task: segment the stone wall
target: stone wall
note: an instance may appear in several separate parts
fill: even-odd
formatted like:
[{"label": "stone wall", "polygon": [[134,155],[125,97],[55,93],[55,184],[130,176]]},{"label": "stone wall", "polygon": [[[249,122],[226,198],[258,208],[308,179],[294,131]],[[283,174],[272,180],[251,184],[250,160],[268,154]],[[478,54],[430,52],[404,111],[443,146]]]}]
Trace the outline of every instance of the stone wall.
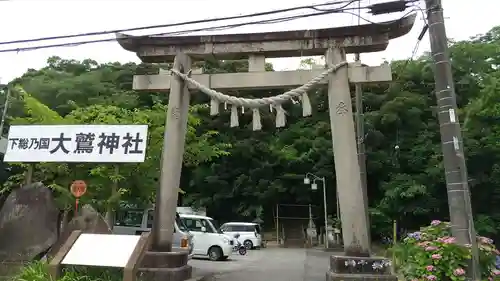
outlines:
[{"label": "stone wall", "polygon": [[23,262],[15,261],[17,262],[11,261],[0,261],[0,281],[5,281],[9,280],[20,271],[22,267],[24,267],[27,263]]}]

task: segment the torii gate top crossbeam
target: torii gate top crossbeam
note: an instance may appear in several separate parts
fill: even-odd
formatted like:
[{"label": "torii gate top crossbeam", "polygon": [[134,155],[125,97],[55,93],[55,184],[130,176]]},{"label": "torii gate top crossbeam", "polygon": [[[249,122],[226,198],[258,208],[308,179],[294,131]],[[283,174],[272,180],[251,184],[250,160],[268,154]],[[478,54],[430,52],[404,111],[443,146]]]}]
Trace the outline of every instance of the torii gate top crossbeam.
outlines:
[{"label": "torii gate top crossbeam", "polygon": [[321,29],[243,34],[215,35],[181,36],[162,37],[158,36],[130,36],[122,34],[116,34],[119,44],[125,49],[136,53],[143,62],[157,63],[162,62],[172,62],[176,54],[180,52],[187,54],[194,60],[215,59],[245,59],[251,54],[259,54],[268,58],[277,57],[291,57],[323,55],[328,48],[335,47],[343,48],[346,53],[358,53],[375,52],[385,50],[390,40],[407,34],[411,30],[417,14],[413,14],[397,20],[380,23]]}]

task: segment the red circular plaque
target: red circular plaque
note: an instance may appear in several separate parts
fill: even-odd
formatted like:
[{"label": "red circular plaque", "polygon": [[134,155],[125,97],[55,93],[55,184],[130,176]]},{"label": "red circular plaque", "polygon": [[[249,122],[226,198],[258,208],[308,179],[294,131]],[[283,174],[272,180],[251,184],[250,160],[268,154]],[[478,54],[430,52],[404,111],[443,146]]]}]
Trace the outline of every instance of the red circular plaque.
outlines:
[{"label": "red circular plaque", "polygon": [[73,182],[70,188],[71,189],[71,193],[77,198],[78,198],[85,194],[87,187],[86,183],[82,180],[77,180]]}]

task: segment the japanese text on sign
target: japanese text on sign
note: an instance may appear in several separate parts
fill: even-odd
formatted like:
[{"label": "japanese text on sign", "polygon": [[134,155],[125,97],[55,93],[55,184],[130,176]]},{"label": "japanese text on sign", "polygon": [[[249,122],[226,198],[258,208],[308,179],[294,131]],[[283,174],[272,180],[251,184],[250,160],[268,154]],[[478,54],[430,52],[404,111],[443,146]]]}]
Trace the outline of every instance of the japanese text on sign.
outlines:
[{"label": "japanese text on sign", "polygon": [[124,162],[144,162],[147,139],[147,125],[24,125],[22,126],[10,126],[7,149],[4,160],[6,162],[113,162],[117,163]]}]

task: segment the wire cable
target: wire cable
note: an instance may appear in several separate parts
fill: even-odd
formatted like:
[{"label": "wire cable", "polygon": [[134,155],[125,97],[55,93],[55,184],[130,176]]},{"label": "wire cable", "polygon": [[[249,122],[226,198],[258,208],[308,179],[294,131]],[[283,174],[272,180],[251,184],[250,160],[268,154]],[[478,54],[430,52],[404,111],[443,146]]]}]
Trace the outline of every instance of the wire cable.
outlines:
[{"label": "wire cable", "polygon": [[[342,8],[333,9],[327,10],[320,12],[301,15],[290,16],[263,20],[254,21],[241,23],[224,25],[211,27],[206,27],[194,29],[154,34],[142,35],[145,36],[163,36],[168,35],[170,36],[203,31],[207,31],[222,30],[249,25],[268,24],[279,22],[289,21],[304,18],[329,14],[336,13],[341,13],[345,12]],[[5,49],[0,50],[0,53],[30,51],[42,49],[61,47],[71,47],[94,43],[112,42],[119,40],[116,38],[108,38],[106,39],[101,39],[84,41],[64,43],[45,45],[36,46]],[[358,0],[354,0],[349,2],[352,3],[356,2]]]},{"label": "wire cable", "polygon": [[343,0],[339,1],[332,1],[320,4],[293,7],[289,8],[256,13],[234,16],[218,18],[206,19],[174,23],[170,24],[154,25],[131,28],[120,29],[104,31],[91,32],[57,36],[44,37],[0,42],[0,45],[18,44],[54,40],[75,38],[93,36],[105,35],[110,34],[144,30],[161,28],[174,27],[204,23],[208,23],[220,21],[239,19],[262,16],[270,15],[306,9],[312,9],[316,7],[321,7],[331,5],[336,5],[344,3],[349,3],[338,9],[344,8],[355,2],[359,2],[362,0]]},{"label": "wire cable", "polygon": [[[374,22],[363,17],[357,12],[352,12],[347,10],[343,10],[342,13],[345,13],[350,14],[359,18],[360,19],[372,24],[380,24],[378,25],[386,24],[390,24],[403,18],[419,10],[420,9],[421,10],[422,8],[413,5],[409,7],[417,7],[417,9],[413,9],[407,12],[401,17],[397,19],[390,21],[382,23],[380,23]],[[313,10],[320,11],[327,11],[327,10],[319,8],[312,8]],[[355,8],[356,9],[355,10],[368,8],[366,7],[363,7],[359,8]],[[353,9],[351,10],[354,10],[354,7]]]}]

